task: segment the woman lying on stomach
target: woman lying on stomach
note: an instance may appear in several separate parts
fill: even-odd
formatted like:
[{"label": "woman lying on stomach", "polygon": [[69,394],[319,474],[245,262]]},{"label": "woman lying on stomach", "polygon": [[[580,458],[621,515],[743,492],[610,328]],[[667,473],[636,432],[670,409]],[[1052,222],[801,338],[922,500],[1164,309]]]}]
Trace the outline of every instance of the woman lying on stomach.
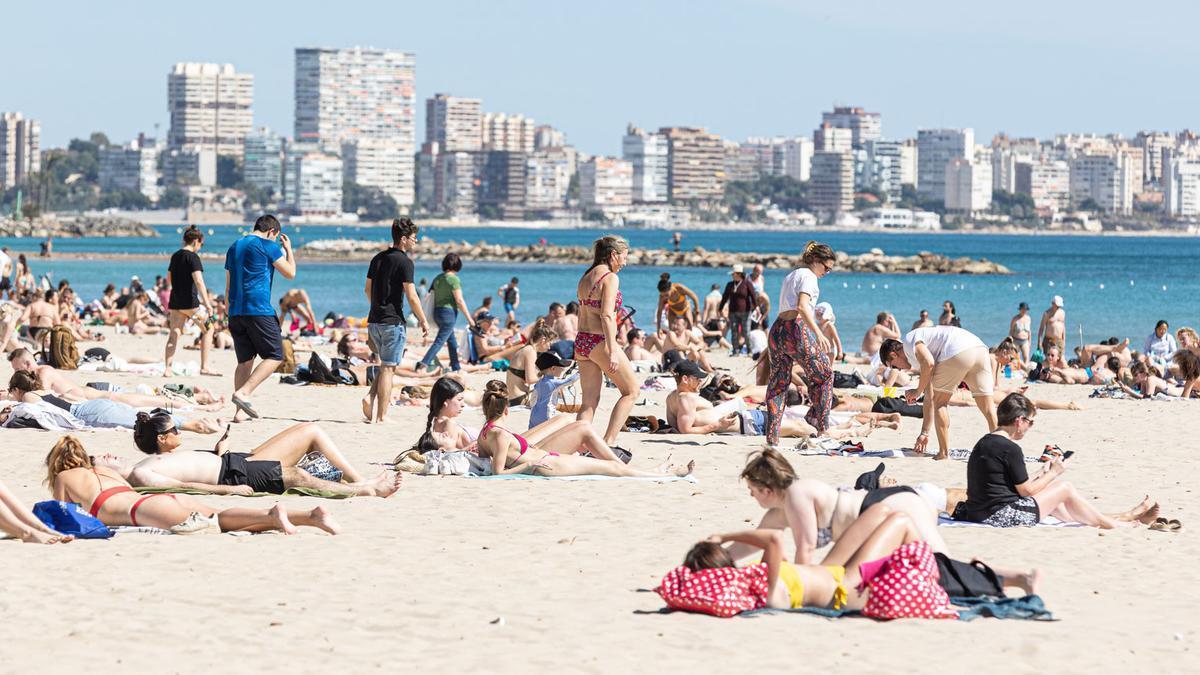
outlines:
[{"label": "woman lying on stomach", "polygon": [[110,526],[146,526],[166,529],[178,534],[191,534],[217,527],[223,532],[234,531],[259,532],[277,530],[289,534],[296,533],[296,525],[316,527],[335,535],[341,529],[321,506],[307,512],[286,510],[277,505],[270,509],[231,508],[218,511],[184,495],[168,494],[140,495],[113,469],[95,465],[79,440],[72,435],[65,435],[53,446],[46,458],[47,481],[55,500],[74,502],[86,508],[90,514]]},{"label": "woman lying on stomach", "polygon": [[[611,450],[588,424],[579,426],[572,439],[558,441],[570,446],[586,448],[592,457],[550,451],[534,445],[526,438],[507,430],[509,405],[507,389],[503,383],[493,381],[488,383],[482,402],[483,409],[487,422],[480,433],[478,443],[479,456],[492,459],[493,474],[531,474],[541,476],[564,476],[593,475],[617,477],[661,477],[665,475],[686,476],[691,474],[694,468],[694,460],[685,467],[675,469],[665,463],[652,472],[633,469],[616,459]],[[597,457],[613,457],[601,460]]]}]

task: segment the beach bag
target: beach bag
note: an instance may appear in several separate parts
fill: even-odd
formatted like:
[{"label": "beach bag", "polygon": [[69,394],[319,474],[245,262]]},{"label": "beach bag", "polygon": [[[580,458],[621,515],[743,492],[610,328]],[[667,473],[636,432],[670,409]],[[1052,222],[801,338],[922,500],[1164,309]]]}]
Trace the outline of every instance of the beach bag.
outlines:
[{"label": "beach bag", "polygon": [[308,368],[309,382],[317,384],[327,384],[332,385],[340,383],[328,365],[315,351],[310,357]]},{"label": "beach bag", "polygon": [[79,361],[79,355],[74,336],[68,328],[60,325],[52,328],[50,332],[49,347],[46,353],[48,364],[55,368],[62,370],[77,370]]},{"label": "beach bag", "polygon": [[769,590],[767,582],[767,564],[760,563],[743,568],[729,567],[705,569],[694,571],[684,566],[676,567],[664,577],[656,591],[669,608],[702,613],[720,617],[730,617],[740,613],[764,607]]},{"label": "beach bag", "polygon": [[359,382],[348,361],[337,357],[330,358],[330,367],[333,374],[339,384],[343,384],[357,386]]},{"label": "beach bag", "polygon": [[277,368],[275,372],[283,374],[291,374],[295,373],[296,367],[296,361],[293,341],[285,337],[282,341],[283,355],[283,360]]},{"label": "beach bag", "polygon": [[862,614],[877,619],[926,618],[957,618],[957,613],[950,606],[948,595],[938,582],[938,568],[932,551],[925,542],[913,542],[899,547],[870,575],[864,573],[862,585],[869,587],[870,593]]},{"label": "beach bag", "polygon": [[934,553],[939,573],[939,583],[950,597],[969,597],[992,596],[1005,597],[1001,580],[994,570],[982,562],[974,561],[969,563],[951,559],[943,553]]},{"label": "beach bag", "polygon": [[83,510],[78,504],[63,501],[49,500],[36,503],[32,510],[35,516],[47,526],[65,535],[71,535],[80,539],[103,539],[112,537],[114,533],[103,523]]},{"label": "beach bag", "polygon": [[837,372],[835,371],[833,375],[834,383],[834,388],[845,389],[855,389],[861,384],[865,383],[861,375],[856,372],[849,373]]},{"label": "beach bag", "polygon": [[319,479],[335,482],[340,482],[343,476],[343,472],[332,465],[329,459],[322,453],[318,451],[310,451],[303,456],[296,466],[300,469]]}]

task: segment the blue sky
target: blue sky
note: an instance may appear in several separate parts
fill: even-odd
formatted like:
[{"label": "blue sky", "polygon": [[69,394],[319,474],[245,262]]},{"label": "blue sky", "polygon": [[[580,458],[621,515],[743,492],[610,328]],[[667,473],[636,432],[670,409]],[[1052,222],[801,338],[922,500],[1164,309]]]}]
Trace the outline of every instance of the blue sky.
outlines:
[{"label": "blue sky", "polygon": [[972,126],[982,142],[996,132],[1047,137],[1062,131],[1135,133],[1138,129],[1199,129],[1200,90],[1195,81],[1200,43],[1171,27],[1198,25],[1200,4],[1173,1],[1143,5],[1107,1],[907,2],[860,0],[840,4],[778,0],[622,2],[405,2],[309,1],[104,2],[67,0],[54,3],[8,3],[0,12],[0,111],[20,111],[41,120],[46,148],[99,129],[123,141],[142,130],[166,132],[166,73],[175,61],[226,61],[256,76],[255,123],[292,133],[294,47],[374,45],[417,53],[418,142],[423,139],[423,99],[439,91],[482,98],[487,111],[521,112],[566,131],[568,140],[587,152],[616,154],[627,121],[646,127],[697,125],[738,141],[750,135],[808,135],[834,102],[882,112],[885,137],[912,136],[919,127]]}]

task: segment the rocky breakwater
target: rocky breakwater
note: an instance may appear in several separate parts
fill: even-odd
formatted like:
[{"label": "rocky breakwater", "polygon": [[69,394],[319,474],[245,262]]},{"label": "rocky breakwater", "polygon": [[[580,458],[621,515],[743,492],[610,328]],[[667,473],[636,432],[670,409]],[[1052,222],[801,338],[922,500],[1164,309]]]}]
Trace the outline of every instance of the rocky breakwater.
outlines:
[{"label": "rocky breakwater", "polygon": [[53,216],[19,220],[7,218],[0,219],[0,236],[44,238],[51,236],[58,238],[99,237],[160,237],[159,233],[152,228],[132,219],[103,215],[76,215],[74,216]]},{"label": "rocky breakwater", "polygon": [[[515,246],[459,241],[436,242],[423,237],[416,254],[417,258],[438,259],[453,251],[465,260],[536,264],[590,264],[593,255],[590,247],[544,245]],[[854,255],[838,252],[838,271],[886,274],[1010,274],[1005,266],[983,259],[953,258],[929,252],[921,252],[913,256],[890,256],[876,248],[862,254]],[[662,249],[632,249],[627,264],[636,266],[673,267],[728,268],[735,264],[750,265],[760,263],[769,268],[792,269],[801,265],[799,254],[763,253],[736,253],[706,250],[698,247],[688,251],[675,252]],[[386,246],[382,242],[344,239],[311,241],[299,250],[302,257],[335,260],[368,259]]]}]

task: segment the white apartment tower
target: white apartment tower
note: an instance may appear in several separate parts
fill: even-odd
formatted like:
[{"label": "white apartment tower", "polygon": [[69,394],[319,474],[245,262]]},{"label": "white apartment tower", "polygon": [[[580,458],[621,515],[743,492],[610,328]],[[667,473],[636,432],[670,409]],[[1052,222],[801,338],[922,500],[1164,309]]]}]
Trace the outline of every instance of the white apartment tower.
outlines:
[{"label": "white apartment tower", "polygon": [[299,215],[313,215],[330,216],[342,213],[343,183],[343,161],[336,156],[313,152],[295,158],[291,174],[294,178],[294,194],[291,204],[292,209]]},{"label": "white apartment tower", "polygon": [[408,164],[405,160],[406,146],[401,142],[391,140],[371,138],[361,138],[342,145],[343,180],[362,186],[377,188],[394,199],[400,204],[411,205],[414,198],[412,176],[404,174],[404,167]]},{"label": "white apartment tower", "polygon": [[902,196],[902,185],[913,183],[916,148],[910,141],[896,141],[872,140],[865,143],[865,164],[867,176],[863,183],[881,190],[887,197],[889,202],[898,202]]},{"label": "white apartment tower", "polygon": [[1200,216],[1200,159],[1192,157],[1180,157],[1169,153],[1164,160],[1162,184],[1163,192],[1163,210],[1168,217],[1177,218]]},{"label": "white apartment tower", "polygon": [[632,166],[632,200],[637,203],[655,203],[668,201],[669,144],[666,136],[656,133],[648,133],[630,123],[622,142],[623,158]]},{"label": "white apartment tower", "polygon": [[609,211],[626,209],[633,203],[633,167],[631,163],[621,159],[602,157],[594,157],[579,166],[580,204],[583,209]]},{"label": "white apartment tower", "polygon": [[123,191],[140,192],[151,200],[157,200],[159,196],[158,177],[157,169],[159,150],[155,145],[141,145],[135,141],[126,146],[109,146],[100,148],[98,154],[98,177],[101,190],[108,192]]},{"label": "white apartment tower", "polygon": [[799,181],[809,181],[811,173],[811,165],[814,149],[812,141],[804,137],[797,137],[780,140],[773,145],[773,174],[789,176]]},{"label": "white apartment tower", "polygon": [[340,153],[343,144],[362,139],[393,141],[400,149],[398,172],[404,186],[398,189],[397,201],[402,207],[413,204],[415,175],[414,156],[416,149],[415,120],[415,55],[403,51],[355,47],[344,49],[314,48],[297,48],[295,52],[295,137],[297,143],[315,142],[325,153]]},{"label": "white apartment tower", "polygon": [[944,201],[946,192],[946,169],[949,162],[955,159],[972,159],[974,151],[974,129],[918,129],[917,150],[917,191],[920,196]]},{"label": "white apartment tower", "polygon": [[20,113],[0,113],[0,192],[28,180],[29,175],[40,171],[40,125],[37,121],[23,117]]},{"label": "white apartment tower", "polygon": [[868,141],[878,140],[882,138],[881,127],[881,117],[879,113],[868,112],[860,107],[848,107],[835,106],[833,112],[822,112],[822,123],[836,128],[849,130],[852,134],[851,141],[854,148],[863,148]]},{"label": "white apartment tower", "polygon": [[237,72],[232,64],[196,63],[176,63],[168,75],[168,106],[170,121],[167,146],[171,149],[195,150],[199,149],[210,150],[218,155],[242,156],[244,138],[253,129],[253,75]]},{"label": "white apartment tower", "polygon": [[1070,165],[1064,160],[1039,160],[1030,162],[1020,162],[1016,164],[1014,192],[1030,195],[1036,208],[1050,210],[1056,212],[1068,209],[1070,205]]},{"label": "white apartment tower", "polygon": [[534,151],[526,156],[525,181],[525,208],[533,210],[549,210],[562,208],[565,204],[574,165],[574,156],[561,146]]},{"label": "white apartment tower", "polygon": [[854,148],[853,131],[847,128],[834,126],[827,122],[825,122],[813,132],[814,151],[818,152],[849,152]]},{"label": "white apartment tower", "polygon": [[[1163,150],[1174,150],[1176,146],[1175,138],[1171,134],[1164,132],[1143,132],[1138,133],[1133,142],[1135,146],[1143,148],[1144,152],[1143,161],[1143,178],[1145,186],[1158,185],[1164,176],[1163,157]],[[1140,191],[1143,185],[1136,185],[1134,191]]]},{"label": "white apartment tower", "polygon": [[487,113],[483,116],[482,127],[482,144],[484,150],[519,152],[532,152],[534,148],[536,124],[534,120],[521,114]]},{"label": "white apartment tower", "polygon": [[1072,206],[1077,208],[1087,199],[1093,199],[1102,211],[1110,213],[1127,214],[1132,210],[1134,188],[1132,158],[1126,153],[1118,152],[1112,155],[1100,155],[1084,154],[1075,156],[1070,162],[1070,189]]},{"label": "white apartment tower", "polygon": [[457,97],[446,94],[438,94],[426,100],[426,143],[437,143],[440,152],[477,151],[481,150],[483,137],[481,103],[480,99]]},{"label": "white apartment tower", "polygon": [[976,213],[990,208],[993,187],[991,163],[987,161],[974,161],[960,158],[950,160],[945,167],[945,189],[944,206],[949,211]]},{"label": "white apartment tower", "polygon": [[809,186],[810,196],[809,201],[814,210],[838,213],[854,210],[854,172],[853,159],[850,152],[836,152],[816,151],[813,156]]}]

